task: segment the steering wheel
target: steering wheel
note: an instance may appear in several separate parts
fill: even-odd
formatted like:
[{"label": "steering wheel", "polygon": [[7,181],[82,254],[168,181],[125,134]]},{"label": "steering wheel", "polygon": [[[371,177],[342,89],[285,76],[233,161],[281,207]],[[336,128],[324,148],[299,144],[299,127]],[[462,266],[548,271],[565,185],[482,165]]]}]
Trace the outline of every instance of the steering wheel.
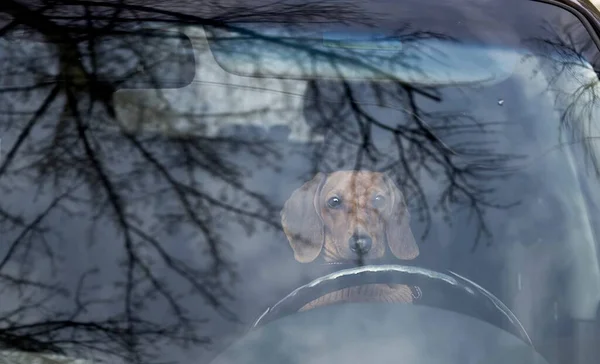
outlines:
[{"label": "steering wheel", "polygon": [[[528,335],[514,314],[495,296],[477,284],[453,272],[442,273],[418,267],[397,265],[377,265],[347,269],[328,274],[296,289],[263,313],[254,323],[248,333],[219,355],[212,364],[252,363],[261,364],[292,363],[313,364],[340,363],[465,364],[503,363],[518,364],[547,364],[544,358],[536,352]],[[354,286],[371,283],[412,285],[420,288],[422,296],[412,304],[366,303],[339,304],[297,312],[307,303],[327,293]]]}]

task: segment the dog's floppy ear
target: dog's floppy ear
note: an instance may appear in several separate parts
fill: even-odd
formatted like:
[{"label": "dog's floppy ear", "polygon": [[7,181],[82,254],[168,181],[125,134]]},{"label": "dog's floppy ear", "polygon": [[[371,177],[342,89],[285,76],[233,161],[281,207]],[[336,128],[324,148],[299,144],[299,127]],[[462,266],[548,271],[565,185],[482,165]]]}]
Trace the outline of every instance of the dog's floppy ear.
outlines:
[{"label": "dog's floppy ear", "polygon": [[403,260],[408,260],[416,258],[419,254],[419,249],[416,243],[414,236],[410,227],[410,215],[403,195],[392,179],[385,175],[386,182],[391,195],[391,199],[389,207],[389,213],[385,228],[386,236],[389,248],[396,257]]},{"label": "dog's floppy ear", "polygon": [[313,261],[320,253],[324,243],[324,227],[318,211],[318,199],[320,194],[320,190],[324,182],[326,177],[324,173],[319,172],[315,177],[293,192],[290,198],[287,200],[281,213],[281,221],[283,229],[294,252],[295,259],[302,263],[307,263]]}]

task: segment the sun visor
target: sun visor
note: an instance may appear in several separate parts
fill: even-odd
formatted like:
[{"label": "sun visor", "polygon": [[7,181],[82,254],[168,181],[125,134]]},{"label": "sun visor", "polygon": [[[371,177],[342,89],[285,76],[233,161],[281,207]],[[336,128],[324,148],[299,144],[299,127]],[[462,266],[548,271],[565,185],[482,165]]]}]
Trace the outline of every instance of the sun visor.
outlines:
[{"label": "sun visor", "polygon": [[331,79],[402,82],[429,86],[487,82],[500,82],[510,76],[521,55],[509,49],[490,45],[466,43],[455,39],[449,39],[442,36],[416,36],[412,34],[398,34],[394,32],[375,32],[368,30],[309,30],[274,25],[244,24],[242,26],[223,29],[210,28],[208,43],[214,58],[223,69],[230,73],[244,76],[292,79]]}]

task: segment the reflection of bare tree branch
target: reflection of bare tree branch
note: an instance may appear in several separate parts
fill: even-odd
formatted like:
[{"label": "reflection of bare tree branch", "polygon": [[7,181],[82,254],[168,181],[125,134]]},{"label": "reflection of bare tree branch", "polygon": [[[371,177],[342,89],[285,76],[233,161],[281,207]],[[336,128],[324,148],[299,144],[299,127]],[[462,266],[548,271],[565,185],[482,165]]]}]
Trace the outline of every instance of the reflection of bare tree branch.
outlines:
[{"label": "reflection of bare tree branch", "polygon": [[[570,140],[569,144],[579,144],[584,153],[586,163],[598,178],[600,175],[600,160],[593,146],[596,138],[589,135],[595,135],[593,124],[597,118],[596,111],[600,97],[598,77],[599,71],[596,45],[588,35],[583,37],[578,33],[587,32],[578,21],[566,25],[546,24],[547,35],[542,39],[531,39],[530,42],[536,51],[533,56],[546,60],[546,67],[550,67],[552,76],[548,81],[548,89],[556,95],[556,105],[565,105],[562,111],[558,144],[556,148],[560,148],[566,144],[562,133],[566,131],[570,134],[567,138]],[[565,87],[565,80],[573,80],[570,84],[576,87]],[[591,65],[592,69],[587,68]]]},{"label": "reflection of bare tree branch", "polygon": [[[57,167],[85,167],[80,176],[87,180],[92,191],[98,185],[106,194],[106,201],[119,228],[123,232],[126,257],[126,276],[123,318],[118,316],[98,321],[79,320],[91,306],[102,302],[83,299],[82,280],[78,290],[76,311],[52,314],[47,318],[29,325],[8,319],[41,309],[45,302],[38,301],[28,304],[24,301],[13,312],[4,312],[4,323],[0,338],[7,347],[30,351],[46,351],[63,352],[61,347],[67,345],[71,351],[80,352],[91,349],[120,357],[124,348],[128,357],[136,362],[146,361],[141,354],[153,340],[169,338],[180,342],[207,343],[207,339],[197,335],[197,325],[203,322],[185,311],[178,301],[178,295],[154,273],[154,269],[140,257],[138,239],[152,246],[169,268],[181,276],[212,306],[232,318],[236,318],[222,305],[222,297],[228,294],[212,276],[211,271],[218,275],[223,269],[230,270],[229,263],[222,255],[218,239],[214,234],[209,222],[201,220],[199,213],[206,212],[206,208],[198,208],[189,202],[190,195],[224,209],[233,207],[214,199],[194,186],[183,185],[168,174],[168,167],[161,165],[134,137],[129,140],[166,178],[179,196],[186,213],[205,236],[215,261],[208,273],[196,268],[172,256],[163,248],[163,243],[150,236],[141,228],[135,226],[126,212],[126,201],[103,161],[106,156],[97,147],[86,120],[91,114],[94,102],[103,99],[95,94],[98,84],[95,80],[98,67],[91,51],[91,69],[87,71],[76,48],[71,45],[67,31],[54,25],[42,15],[44,8],[34,16],[18,3],[10,3],[19,10],[12,14],[18,19],[2,31],[7,32],[18,24],[19,16],[25,16],[21,21],[51,37],[59,33],[61,68],[55,86],[23,130],[15,143],[5,156],[0,171],[0,175],[6,176],[13,161],[41,117],[47,113],[50,106],[61,92],[66,95],[67,101],[52,144],[54,148],[46,150],[48,154],[37,161],[42,174],[56,173],[55,184],[73,176],[71,172],[63,174]],[[134,296],[141,279],[139,271],[158,294],[166,300],[176,319],[171,327],[143,319],[136,311],[150,291],[139,297]],[[200,165],[227,180],[230,185],[245,190],[244,186],[235,180],[236,169],[224,167],[215,151],[190,143],[182,143],[182,149],[191,165]],[[37,231],[49,212],[62,200],[57,197],[44,212],[30,222],[22,222],[23,227],[4,257],[0,269],[12,260],[18,249],[28,249],[20,243],[31,230]],[[13,287],[34,289],[44,288],[54,291],[60,287],[2,274],[1,277]],[[3,218],[2,223],[21,224],[22,219],[1,208]],[[234,207],[231,211],[253,218],[261,215]],[[79,112],[85,97],[78,96],[87,92],[88,106],[87,116]],[[19,87],[11,89],[4,88],[3,93],[29,91]],[[42,85],[30,86],[29,90],[53,84],[49,82]],[[251,196],[263,200],[262,196],[246,191]],[[198,152],[207,157],[205,162],[199,159]],[[81,149],[82,155],[73,155],[75,149]],[[61,148],[64,152],[58,155],[55,148]],[[74,159],[71,165],[65,158]]]},{"label": "reflection of bare tree branch", "polygon": [[31,119],[26,125],[23,129],[16,142],[11,150],[9,150],[4,159],[4,162],[0,166],[0,175],[4,174],[10,163],[21,146],[22,144],[27,138],[32,129],[42,115],[44,115],[50,105],[55,99],[60,91],[60,86],[55,86]]},{"label": "reflection of bare tree branch", "polygon": [[[94,35],[115,31],[121,25],[166,16],[169,21],[222,24],[226,19],[259,20],[265,17],[320,19],[352,18],[351,10],[317,4],[296,6],[265,7],[261,12],[237,7],[210,19],[188,16],[182,13],[162,11],[143,6],[126,6],[122,3],[78,2],[73,5],[83,5],[83,14],[71,17],[55,3],[31,10],[17,1],[7,1],[1,7],[15,19],[1,31],[7,34],[23,25],[42,35],[45,40],[54,43],[59,67],[57,75],[44,74],[44,69],[24,65],[23,82],[29,74],[40,77],[34,84],[20,84],[2,89],[3,94],[23,95],[50,89],[49,94],[35,112],[3,159],[0,176],[24,176],[24,172],[37,170],[36,182],[43,183],[51,177],[56,187],[66,183],[87,186],[92,199],[76,197],[71,190],[54,198],[43,213],[28,221],[0,207],[1,226],[11,226],[17,235],[0,264],[2,270],[18,257],[32,259],[27,253],[30,244],[49,243],[44,236],[56,228],[43,226],[50,213],[61,208],[65,200],[80,205],[84,203],[95,209],[97,221],[112,221],[122,234],[124,259],[123,297],[95,298],[84,282],[101,272],[93,267],[81,277],[75,291],[70,293],[59,284],[50,284],[23,276],[16,277],[2,272],[0,278],[25,295],[29,292],[37,292],[33,301],[23,301],[16,309],[2,312],[0,338],[5,346],[27,351],[47,351],[85,354],[90,351],[124,357],[135,362],[151,361],[152,342],[168,339],[175,343],[207,344],[209,338],[197,333],[203,320],[183,307],[181,290],[169,284],[155,271],[154,264],[143,257],[142,250],[152,249],[164,265],[189,285],[193,293],[202,297],[207,304],[232,320],[236,316],[224,305],[224,300],[233,297],[223,283],[223,273],[235,278],[234,266],[223,252],[226,243],[216,234],[210,211],[222,211],[237,218],[250,234],[259,222],[277,229],[278,208],[264,196],[245,187],[239,168],[222,157],[219,150],[227,145],[256,150],[251,153],[277,153],[274,149],[241,140],[222,138],[207,140],[176,139],[167,146],[177,153],[170,158],[155,154],[157,149],[163,149],[165,144],[127,134],[115,141],[104,141],[108,135],[96,121],[102,108],[109,117],[114,117],[110,96],[115,87],[98,81],[100,66],[96,52]],[[155,197],[175,195],[181,208],[176,215],[166,212],[162,219],[165,224],[193,226],[203,238],[213,262],[209,268],[197,267],[172,255],[165,247],[165,242],[151,235],[128,210],[129,204],[144,196],[127,196],[131,184],[155,173],[166,182],[166,186],[152,192]],[[37,148],[24,151],[32,157],[25,168],[10,169],[24,149],[25,143],[62,95],[66,98],[51,139],[40,140]],[[242,196],[238,204],[213,197],[193,175],[199,167]],[[112,155],[133,155],[147,165],[139,165],[128,175],[120,175],[111,168]],[[161,321],[145,318],[143,310],[156,295],[166,302],[172,317],[161,317]],[[75,309],[53,310],[46,306],[54,295],[74,293]],[[89,317],[93,306],[122,305],[121,313],[98,318]],[[45,257],[54,264],[54,247],[47,246]],[[25,317],[44,311],[42,317],[30,323]],[[187,171],[189,183],[176,176],[178,170]],[[254,210],[245,207],[249,200],[259,204]],[[113,8],[112,13],[97,12],[98,7]],[[140,54],[138,63],[148,68],[147,61]],[[30,237],[28,243],[23,243],[25,235]],[[78,47],[83,40],[87,47]],[[43,290],[49,294],[38,297]],[[105,20],[104,27],[97,24]]]},{"label": "reflection of bare tree branch", "polygon": [[[24,296],[34,291],[34,298],[15,309],[0,312],[0,342],[9,347],[32,351],[47,351],[88,355],[90,351],[144,363],[155,360],[155,343],[162,341],[178,344],[208,344],[211,336],[199,333],[205,320],[198,312],[192,312],[181,302],[192,297],[194,305],[213,310],[234,322],[238,318],[229,306],[235,295],[229,283],[237,281],[236,266],[227,253],[231,244],[220,233],[237,223],[249,235],[261,228],[279,230],[279,206],[269,197],[246,186],[245,179],[256,172],[229,157],[235,153],[249,155],[276,171],[286,156],[272,143],[242,136],[210,137],[178,135],[169,139],[123,131],[119,134],[111,97],[118,85],[100,81],[101,66],[95,37],[107,32],[123,31],[123,26],[151,20],[227,28],[227,22],[283,22],[288,21],[369,23],[357,9],[347,4],[332,5],[313,2],[298,5],[278,1],[258,8],[215,6],[216,15],[198,15],[121,2],[71,1],[56,2],[37,9],[9,0],[0,7],[15,19],[0,32],[8,34],[22,24],[48,42],[59,67],[55,75],[31,63],[21,67],[23,83],[2,88],[0,92],[26,100],[31,94],[48,92],[40,106],[32,113],[7,112],[0,121],[10,126],[13,117],[30,116],[0,166],[0,179],[10,191],[18,188],[18,177],[63,190],[63,184],[79,187],[58,193],[42,213],[27,219],[0,204],[0,228],[17,236],[0,262],[0,278]],[[349,155],[356,157],[352,167],[388,170],[415,199],[420,217],[430,223],[431,206],[449,211],[451,205],[463,205],[475,214],[481,235],[489,234],[484,216],[484,209],[509,207],[489,200],[491,180],[502,180],[514,155],[498,155],[485,146],[447,142],[455,136],[493,133],[494,123],[478,123],[464,114],[425,112],[419,102],[423,99],[439,103],[444,101],[436,89],[395,82],[389,87],[366,84],[381,106],[399,105],[404,119],[390,124],[370,112],[351,82],[326,83],[310,82],[310,92],[315,96],[305,109],[316,122],[312,132],[329,136],[328,142],[310,151],[315,170],[334,169]],[[101,267],[92,267],[78,278],[76,288],[66,288],[49,277],[32,277],[33,272],[4,273],[13,263],[28,260],[27,267],[45,259],[58,266],[57,248],[46,237],[61,227],[47,226],[49,213],[64,209],[71,203],[82,209],[71,214],[89,216],[95,226],[105,224],[119,231],[118,254],[124,257],[113,297],[98,297],[87,283],[102,273]],[[206,263],[178,257],[168,249],[180,232],[191,232],[205,251]],[[445,187],[435,203],[421,185],[423,170]],[[123,75],[130,76],[139,65],[148,68],[151,60],[136,54],[131,65],[116,59],[113,66],[126,69]],[[397,31],[406,41],[443,36],[401,28]],[[162,205],[149,219],[135,209],[150,201]],[[394,142],[393,154],[379,147],[376,134],[383,132]],[[49,301],[57,295],[74,300],[74,307],[56,309]],[[148,313],[157,299],[166,315],[157,319]],[[97,314],[94,307],[117,307],[117,313]],[[203,120],[227,115],[189,115],[189,120]],[[216,193],[202,180],[208,177],[222,188]],[[33,131],[49,126],[50,133],[34,138]],[[167,283],[167,275],[172,275],[183,288]],[[66,5],[73,5],[82,12],[74,16]],[[30,252],[33,248],[43,251],[35,258]],[[14,167],[20,156],[28,163]],[[34,146],[26,146],[29,139],[37,140]],[[124,46],[135,54],[134,44]],[[28,62],[15,56],[15,62]],[[145,219],[154,225],[144,227]],[[56,109],[56,120],[49,120]],[[36,320],[24,319],[33,314]]]},{"label": "reflection of bare tree branch", "polygon": [[[376,84],[369,84],[371,94],[375,95],[377,105],[385,106],[399,104],[407,106],[399,110],[409,119],[404,123],[398,122],[394,125],[388,125],[373,115],[364,107],[363,96],[358,95],[350,83],[330,85],[328,92],[341,96],[324,97],[323,92],[327,84],[321,86],[320,92],[311,105],[322,116],[320,128],[325,128],[332,137],[327,150],[319,150],[313,160],[326,164],[334,149],[342,146],[337,143],[351,144],[356,150],[357,165],[353,168],[377,168],[391,172],[406,192],[415,199],[419,217],[428,223],[424,234],[428,233],[431,221],[430,196],[422,189],[419,175],[423,169],[446,187],[433,205],[434,209],[442,209],[449,219],[451,205],[461,205],[470,210],[476,219],[478,228],[474,249],[481,238],[492,238],[484,216],[484,209],[505,209],[514,206],[514,202],[501,204],[493,202],[486,197],[494,192],[491,182],[501,180],[510,174],[510,163],[519,156],[510,154],[500,155],[490,146],[479,146],[476,140],[464,145],[464,136],[491,133],[496,123],[491,122],[481,123],[469,119],[469,115],[446,113],[436,114],[426,112],[419,107],[416,95],[438,102],[442,101],[439,96],[425,90],[419,90],[400,84],[383,87]],[[390,150],[378,150],[372,134],[375,128],[391,135],[396,145],[396,153],[390,154]],[[463,135],[462,142],[449,147],[442,139]],[[347,120],[355,120],[358,126],[355,134],[351,133],[354,129],[348,126]],[[370,163],[358,163],[363,151]],[[474,160],[465,164],[465,159]],[[324,168],[337,168],[333,165]]]}]

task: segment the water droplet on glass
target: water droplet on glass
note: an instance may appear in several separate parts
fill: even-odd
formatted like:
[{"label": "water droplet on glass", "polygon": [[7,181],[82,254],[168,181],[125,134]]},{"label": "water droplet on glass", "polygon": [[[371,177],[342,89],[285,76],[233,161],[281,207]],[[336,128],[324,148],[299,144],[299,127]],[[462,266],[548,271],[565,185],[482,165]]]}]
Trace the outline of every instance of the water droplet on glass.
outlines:
[{"label": "water droplet on glass", "polygon": [[503,99],[499,99],[498,101],[498,105],[502,106],[504,104],[504,100]]}]

